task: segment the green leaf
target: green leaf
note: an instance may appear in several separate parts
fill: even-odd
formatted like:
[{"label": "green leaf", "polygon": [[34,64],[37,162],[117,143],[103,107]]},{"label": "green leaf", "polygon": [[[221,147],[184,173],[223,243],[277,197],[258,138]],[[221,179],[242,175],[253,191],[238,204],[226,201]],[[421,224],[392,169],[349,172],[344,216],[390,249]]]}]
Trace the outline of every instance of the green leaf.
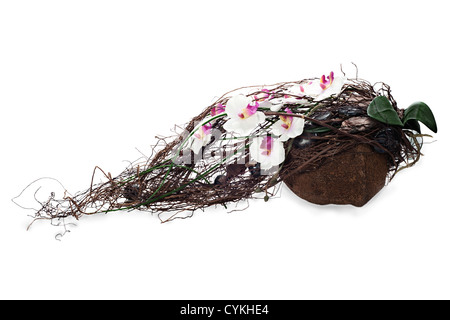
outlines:
[{"label": "green leaf", "polygon": [[397,113],[388,99],[384,96],[378,96],[371,102],[367,110],[367,114],[374,119],[387,124],[392,125],[396,125],[403,126],[403,124],[399,117]]},{"label": "green leaf", "polygon": [[404,122],[404,128],[406,129],[410,129],[415,131],[419,133],[421,133],[420,123],[417,120],[413,119],[407,120],[409,121]]},{"label": "green leaf", "polygon": [[431,110],[425,103],[421,102],[415,102],[409,107],[405,110],[403,119],[403,123],[410,123],[411,120],[416,120],[421,122],[426,125],[429,129],[435,133],[437,133],[437,125],[433,114]]}]

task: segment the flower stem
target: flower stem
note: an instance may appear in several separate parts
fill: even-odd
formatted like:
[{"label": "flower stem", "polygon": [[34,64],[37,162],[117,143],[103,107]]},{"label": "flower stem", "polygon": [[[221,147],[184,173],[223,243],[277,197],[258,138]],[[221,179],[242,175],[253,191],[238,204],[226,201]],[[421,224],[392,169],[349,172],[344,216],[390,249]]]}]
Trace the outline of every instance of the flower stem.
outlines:
[{"label": "flower stem", "polygon": [[[145,206],[158,201],[164,198],[182,190],[188,186],[189,185],[203,178],[204,178],[224,163],[228,160],[234,156],[234,154],[226,158],[225,158],[215,165],[206,171],[201,175],[190,181],[171,191],[156,198],[137,205],[135,207]],[[244,147],[239,150],[238,151],[238,152],[244,150],[249,146],[245,145]]]}]

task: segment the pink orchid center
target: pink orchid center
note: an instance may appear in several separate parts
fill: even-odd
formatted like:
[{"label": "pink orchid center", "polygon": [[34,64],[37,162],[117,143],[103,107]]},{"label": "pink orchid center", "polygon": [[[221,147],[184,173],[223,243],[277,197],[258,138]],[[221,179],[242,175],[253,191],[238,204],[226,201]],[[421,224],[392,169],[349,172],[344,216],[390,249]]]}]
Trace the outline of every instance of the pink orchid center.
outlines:
[{"label": "pink orchid center", "polygon": [[330,87],[334,80],[334,72],[331,72],[329,76],[326,79],[324,74],[322,76],[320,80],[320,87],[324,90],[328,89]]},{"label": "pink orchid center", "polygon": [[270,91],[267,89],[262,89],[260,93],[254,96],[255,101],[259,102],[267,100],[271,97],[270,95]]},{"label": "pink orchid center", "polygon": [[200,128],[194,135],[197,139],[204,140],[210,133],[211,135],[212,125],[212,124],[208,123]]},{"label": "pink orchid center", "polygon": [[214,116],[218,115],[225,112],[225,106],[220,103],[218,105],[213,107],[211,111],[211,115]]},{"label": "pink orchid center", "polygon": [[270,156],[273,150],[273,141],[274,139],[270,136],[264,138],[260,146],[260,148],[262,151],[262,153],[261,154],[265,156]]},{"label": "pink orchid center", "polygon": [[[281,125],[285,130],[289,130],[291,128],[293,121],[293,117],[291,116],[281,115],[280,118],[280,120],[284,123]],[[288,107],[287,109],[286,107],[285,112],[289,114],[293,114],[293,113]]]},{"label": "pink orchid center", "polygon": [[242,110],[242,113],[239,113],[238,116],[242,119],[246,119],[250,117],[256,113],[260,103],[256,102],[255,105],[252,105],[248,104],[247,107]]}]

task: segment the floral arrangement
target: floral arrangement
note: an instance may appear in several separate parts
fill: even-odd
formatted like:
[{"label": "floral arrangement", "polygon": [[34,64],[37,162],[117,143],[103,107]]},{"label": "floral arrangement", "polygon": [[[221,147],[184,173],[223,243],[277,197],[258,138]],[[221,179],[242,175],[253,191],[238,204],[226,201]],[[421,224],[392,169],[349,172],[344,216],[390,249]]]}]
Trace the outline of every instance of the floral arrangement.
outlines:
[{"label": "floral arrangement", "polygon": [[[344,152],[359,144],[369,145],[374,152],[385,155],[389,170],[389,180],[399,171],[416,163],[420,159],[421,141],[425,135],[421,133],[420,122],[436,133],[436,123],[430,108],[423,102],[414,103],[405,110],[398,108],[388,85],[382,83],[372,86],[369,82],[359,79],[347,79],[345,75],[337,76],[332,72],[321,77],[263,86],[254,86],[236,89],[223,95],[184,126],[185,130],[171,138],[160,138],[154,149],[154,156],[141,163],[133,163],[115,178],[96,167],[89,189],[74,195],[66,193],[63,199],[56,199],[53,193],[46,201],[40,202],[41,208],[35,212],[35,220],[45,219],[56,220],[72,217],[78,219],[84,215],[127,210],[143,210],[156,213],[163,222],[189,217],[198,209],[220,205],[226,208],[232,203],[260,196],[266,200],[275,195],[281,182],[294,173],[317,170],[329,158]],[[94,174],[101,172],[105,181],[94,184]]]}]

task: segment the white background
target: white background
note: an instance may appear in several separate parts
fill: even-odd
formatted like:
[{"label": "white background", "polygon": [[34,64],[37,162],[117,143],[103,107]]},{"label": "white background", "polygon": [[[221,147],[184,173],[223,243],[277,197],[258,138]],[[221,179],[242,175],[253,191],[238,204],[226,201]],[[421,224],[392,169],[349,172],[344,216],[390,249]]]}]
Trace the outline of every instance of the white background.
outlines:
[{"label": "white background", "polygon": [[[450,25],[445,1],[112,1],[0,1],[0,108],[1,112],[0,299],[407,299],[450,299],[450,219],[448,207],[448,174],[449,62],[448,32]],[[251,201],[247,211],[229,213],[221,208],[199,212],[191,219],[161,225],[156,216],[146,213],[118,213],[83,218],[58,242],[54,237],[61,229],[39,221],[27,232],[31,212],[18,208],[11,201],[27,184],[40,177],[58,178],[71,193],[89,187],[93,167],[99,166],[115,175],[141,155],[136,149],[148,155],[156,134],[169,135],[173,125],[187,122],[220,95],[237,87],[304,79],[339,70],[341,63],[348,76],[354,76],[352,61],[358,65],[360,77],[372,82],[383,81],[391,85],[395,99],[403,108],[420,99],[432,108],[438,121],[439,131],[423,149],[425,155],[417,166],[401,173],[364,208],[312,205],[296,197],[284,187],[280,197],[269,202]]]}]

